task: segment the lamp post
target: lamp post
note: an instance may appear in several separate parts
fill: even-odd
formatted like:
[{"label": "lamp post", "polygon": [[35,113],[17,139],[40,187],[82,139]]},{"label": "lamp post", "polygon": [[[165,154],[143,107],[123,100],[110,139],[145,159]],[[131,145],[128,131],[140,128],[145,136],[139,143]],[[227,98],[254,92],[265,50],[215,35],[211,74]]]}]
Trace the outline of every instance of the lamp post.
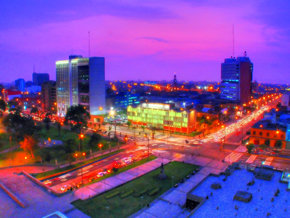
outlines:
[{"label": "lamp post", "polygon": [[98,146],[100,150],[101,153],[103,145],[104,144],[99,143],[101,144],[98,144]]},{"label": "lamp post", "polygon": [[84,137],[84,134],[82,133],[80,133],[79,138],[79,151],[81,151],[82,147],[82,141]]}]

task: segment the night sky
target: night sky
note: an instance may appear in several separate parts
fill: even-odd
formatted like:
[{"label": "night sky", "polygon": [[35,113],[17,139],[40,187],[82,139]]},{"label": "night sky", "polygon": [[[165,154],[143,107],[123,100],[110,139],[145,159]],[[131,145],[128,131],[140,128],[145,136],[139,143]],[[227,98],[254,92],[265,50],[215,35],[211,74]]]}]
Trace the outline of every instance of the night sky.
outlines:
[{"label": "night sky", "polygon": [[260,82],[283,83],[290,83],[290,1],[286,0],[198,0],[45,0],[0,0],[0,73],[2,82],[9,82],[21,77],[30,81],[34,65],[36,72],[48,72],[51,78],[55,80],[55,61],[65,59],[71,54],[79,54],[88,57],[88,30],[91,34],[91,56],[104,56],[106,60],[106,79],[113,80],[121,79],[126,80],[134,79],[151,80],[172,79],[175,71],[179,80],[220,80],[220,64],[225,58],[233,55],[232,48],[232,35],[233,23],[235,27],[235,55],[243,55],[245,49],[254,64],[254,79]]}]

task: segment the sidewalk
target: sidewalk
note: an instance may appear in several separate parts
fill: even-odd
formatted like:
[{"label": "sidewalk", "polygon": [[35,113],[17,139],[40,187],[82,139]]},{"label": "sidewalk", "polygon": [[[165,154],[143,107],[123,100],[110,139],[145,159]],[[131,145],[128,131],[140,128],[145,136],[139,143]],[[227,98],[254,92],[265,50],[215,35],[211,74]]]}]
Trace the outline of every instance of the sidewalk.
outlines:
[{"label": "sidewalk", "polygon": [[109,190],[126,183],[151,171],[161,166],[161,163],[166,164],[171,161],[167,159],[165,159],[158,158],[154,160],[147,163],[131,169],[127,171],[121,173],[115,176],[110,177],[101,181],[87,186],[79,189],[74,192],[74,196],[77,198],[84,200]]},{"label": "sidewalk", "polygon": [[224,163],[217,161],[205,158],[197,157],[192,158],[184,156],[184,157],[178,159],[178,161],[182,161],[193,164],[198,164],[203,167],[198,173],[191,177],[182,184],[179,184],[178,188],[173,188],[166,192],[150,204],[150,208],[144,208],[131,216],[132,217],[145,218],[152,217],[185,217],[191,214],[181,206],[185,205],[187,193],[195,187],[207,177],[211,174],[218,174],[224,171],[228,165]]}]

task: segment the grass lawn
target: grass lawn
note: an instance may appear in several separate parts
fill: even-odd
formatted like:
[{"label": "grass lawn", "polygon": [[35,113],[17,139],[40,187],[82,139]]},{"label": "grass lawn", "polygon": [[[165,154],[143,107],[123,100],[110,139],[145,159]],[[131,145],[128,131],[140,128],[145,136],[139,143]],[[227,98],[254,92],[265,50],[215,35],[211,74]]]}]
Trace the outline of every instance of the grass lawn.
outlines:
[{"label": "grass lawn", "polygon": [[119,174],[128,170],[144,164],[153,160],[157,158],[156,156],[152,155],[151,155],[147,158],[145,158],[140,160],[136,162],[134,162],[124,167],[120,168],[119,168],[117,172],[114,172],[110,174],[106,174],[106,175],[97,179],[95,179],[89,183],[85,184],[88,185],[94,183],[95,183],[102,180],[110,177]]},{"label": "grass lawn", "polygon": [[92,217],[127,217],[131,215],[144,207],[170,188],[175,184],[188,175],[197,168],[197,166],[189,164],[178,162],[172,162],[164,166],[165,172],[168,178],[164,180],[160,180],[158,176],[160,172],[160,168],[159,168],[140,177],[114,189],[90,199],[86,200],[78,200],[72,203],[74,206],[82,211],[88,215]]},{"label": "grass lawn", "polygon": [[89,160],[85,160],[76,164],[72,165],[62,168],[58,168],[53,170],[40,173],[36,174],[34,174],[34,178],[35,177],[41,180],[44,179],[48,178],[53,175],[56,174],[61,174],[74,169],[93,162],[107,157],[118,153],[123,151],[123,149],[119,150],[105,154],[95,158]]},{"label": "grass lawn", "polygon": [[11,147],[13,147],[17,145],[17,143],[16,142],[12,140],[10,144],[9,135],[10,134],[8,134],[4,132],[3,132],[1,133],[0,134],[0,151],[2,151]]}]

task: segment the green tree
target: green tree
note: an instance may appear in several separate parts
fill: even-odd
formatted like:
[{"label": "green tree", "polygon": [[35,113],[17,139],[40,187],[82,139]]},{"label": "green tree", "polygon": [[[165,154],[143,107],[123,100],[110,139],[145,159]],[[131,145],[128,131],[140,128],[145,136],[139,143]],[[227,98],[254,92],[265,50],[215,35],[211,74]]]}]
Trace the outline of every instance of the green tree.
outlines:
[{"label": "green tree", "polygon": [[39,112],[37,107],[32,107],[31,111],[30,112],[30,113],[35,114]]},{"label": "green tree", "polygon": [[100,137],[102,136],[96,133],[93,133],[90,137],[88,144],[88,146],[92,149],[96,148],[102,137]]},{"label": "green tree", "polygon": [[51,120],[47,115],[43,120],[43,122],[45,125],[46,130],[49,131],[50,127]]},{"label": "green tree", "polygon": [[32,136],[24,136],[24,137],[23,141],[20,142],[20,146],[23,150],[31,155],[31,157],[35,158],[34,157],[34,153],[33,152],[36,145],[36,141],[34,140]]},{"label": "green tree", "polygon": [[15,113],[10,113],[4,118],[3,123],[7,130],[16,140],[23,140],[25,135],[30,136],[32,136],[36,129],[33,119],[30,117],[24,117],[20,115],[20,111],[16,110]]},{"label": "green tree", "polygon": [[255,146],[252,144],[250,144],[246,146],[249,154],[251,154],[251,153]]},{"label": "green tree", "polygon": [[90,118],[90,114],[85,109],[82,105],[78,105],[74,106],[69,107],[65,117],[65,122],[70,124],[71,125],[71,129],[80,133],[82,128],[86,128],[87,127],[87,123]]},{"label": "green tree", "polygon": [[59,137],[61,134],[61,125],[58,121],[56,124],[57,125],[58,135]]},{"label": "green tree", "polygon": [[16,110],[21,111],[21,107],[20,109],[18,102],[14,100],[10,100],[12,101],[9,101],[7,105],[8,105],[9,111],[15,111]]},{"label": "green tree", "polygon": [[0,101],[0,110],[2,110],[4,112],[5,111],[7,106],[6,103],[2,98]]}]

